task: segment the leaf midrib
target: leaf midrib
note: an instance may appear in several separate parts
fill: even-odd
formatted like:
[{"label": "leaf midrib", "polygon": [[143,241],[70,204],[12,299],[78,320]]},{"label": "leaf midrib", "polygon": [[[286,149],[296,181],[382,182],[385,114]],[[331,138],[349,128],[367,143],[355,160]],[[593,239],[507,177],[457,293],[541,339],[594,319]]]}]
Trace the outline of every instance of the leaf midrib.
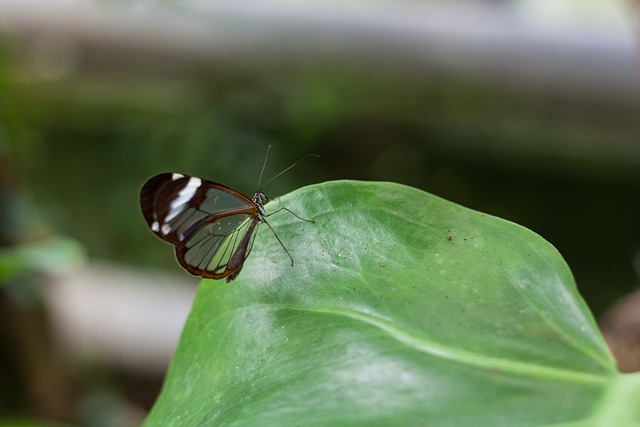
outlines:
[{"label": "leaf midrib", "polygon": [[375,327],[385,332],[394,339],[420,352],[438,357],[469,366],[473,366],[488,370],[498,370],[503,373],[508,372],[520,376],[549,379],[556,381],[604,386],[610,382],[615,375],[603,375],[533,364],[529,362],[525,363],[497,357],[478,354],[441,345],[418,336],[379,317],[346,308],[338,307],[314,306],[302,306],[290,304],[262,304],[258,303],[243,307],[236,310],[253,309],[257,307],[273,310],[282,309],[337,315],[353,319]]}]

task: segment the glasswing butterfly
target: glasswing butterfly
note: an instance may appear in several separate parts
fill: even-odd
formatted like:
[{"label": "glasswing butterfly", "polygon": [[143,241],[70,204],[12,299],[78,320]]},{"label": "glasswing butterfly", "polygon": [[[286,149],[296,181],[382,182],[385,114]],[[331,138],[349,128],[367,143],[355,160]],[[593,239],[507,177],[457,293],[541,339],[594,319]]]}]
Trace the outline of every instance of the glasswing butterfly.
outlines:
[{"label": "glasswing butterfly", "polygon": [[268,198],[262,191],[263,187],[307,157],[319,155],[311,154],[304,157],[273,177],[261,186],[262,177],[268,160],[269,145],[258,183],[258,189],[251,199],[239,192],[224,185],[192,176],[176,173],[161,173],[150,178],[145,182],[140,191],[140,206],[148,226],[155,235],[174,246],[177,260],[182,267],[192,275],[215,279],[226,278],[227,284],[237,277],[252,248],[258,225],[263,222],[269,227],[293,264],[293,258],[265,218],[284,210],[304,221],[314,222],[299,216],[284,206],[267,215],[264,205],[268,203]]}]

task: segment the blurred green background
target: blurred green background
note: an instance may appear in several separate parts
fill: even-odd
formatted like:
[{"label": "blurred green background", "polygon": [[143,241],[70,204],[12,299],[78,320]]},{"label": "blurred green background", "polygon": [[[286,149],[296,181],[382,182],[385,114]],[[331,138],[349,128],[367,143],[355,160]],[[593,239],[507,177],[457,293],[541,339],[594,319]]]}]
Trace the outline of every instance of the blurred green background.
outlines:
[{"label": "blurred green background", "polygon": [[[223,183],[252,195],[268,144],[273,145],[266,176],[273,175],[307,153],[318,153],[322,158],[307,160],[265,188],[271,199],[306,184],[335,179],[385,180],[412,185],[462,205],[511,220],[534,230],[557,247],[571,267],[582,295],[597,316],[637,287],[640,241],[640,72],[633,2],[563,1],[476,1],[450,2],[357,2],[351,5],[293,5],[286,2],[248,3],[226,6],[215,3],[83,2],[76,4],[10,1],[0,8],[0,242],[8,251],[55,236],[69,236],[81,245],[89,258],[142,269],[155,267],[183,275],[169,249],[149,233],[138,209],[138,189],[147,178],[160,171],[180,171]],[[137,375],[111,362],[90,362],[71,368],[63,363],[50,332],[48,300],[39,294],[47,282],[36,265],[33,272],[8,279],[0,290],[0,333],[5,336],[0,364],[0,417],[34,416],[93,425],[136,425],[152,402],[163,375]],[[65,384],[64,402],[42,403],[23,354],[42,354],[49,360],[35,365],[52,374],[45,384]],[[117,407],[131,418],[113,418]]]}]

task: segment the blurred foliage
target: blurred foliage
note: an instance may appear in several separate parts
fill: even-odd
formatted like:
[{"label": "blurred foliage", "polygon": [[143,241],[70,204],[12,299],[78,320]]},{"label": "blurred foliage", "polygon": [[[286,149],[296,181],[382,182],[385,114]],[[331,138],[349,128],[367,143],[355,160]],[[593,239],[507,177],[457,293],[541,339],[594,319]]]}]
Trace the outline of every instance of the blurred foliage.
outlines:
[{"label": "blurred foliage", "polygon": [[635,282],[629,261],[639,237],[630,234],[640,216],[640,203],[637,166],[601,149],[604,140],[619,147],[635,144],[640,125],[630,119],[630,111],[612,101],[605,112],[603,102],[580,102],[526,88],[492,87],[457,76],[426,76],[390,69],[373,70],[323,63],[309,63],[285,68],[267,64],[231,67],[180,74],[93,69],[90,65],[59,81],[13,82],[14,105],[28,134],[29,166],[24,172],[39,213],[52,225],[86,244],[92,255],[134,263],[166,265],[167,255],[145,229],[137,204],[137,191],[146,178],[159,171],[178,171],[218,181],[248,194],[253,192],[268,143],[274,146],[266,176],[273,175],[307,153],[318,152],[322,158],[305,162],[268,186],[266,192],[273,198],[306,183],[334,178],[385,180],[414,185],[475,208],[506,217],[530,227],[551,240],[566,255],[592,305],[599,311]]},{"label": "blurred foliage", "polygon": [[19,246],[10,249],[6,248],[0,248],[0,286],[18,278],[35,272],[40,273],[58,274],[69,270],[84,261],[84,251],[77,241],[61,237],[55,237],[34,244]]}]

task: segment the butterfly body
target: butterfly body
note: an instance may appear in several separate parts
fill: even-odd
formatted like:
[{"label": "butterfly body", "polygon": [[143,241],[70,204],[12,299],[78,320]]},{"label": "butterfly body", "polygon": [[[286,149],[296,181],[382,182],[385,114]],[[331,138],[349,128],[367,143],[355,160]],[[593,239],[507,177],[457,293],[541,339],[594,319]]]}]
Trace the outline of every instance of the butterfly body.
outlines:
[{"label": "butterfly body", "polygon": [[257,191],[252,199],[224,185],[196,177],[174,173],[160,173],[146,181],[140,192],[140,202],[143,215],[150,229],[156,236],[174,246],[177,260],[183,268],[193,275],[216,279],[226,278],[227,283],[236,278],[251,250],[258,225],[265,221],[266,213],[264,206],[269,200],[262,191]]}]

